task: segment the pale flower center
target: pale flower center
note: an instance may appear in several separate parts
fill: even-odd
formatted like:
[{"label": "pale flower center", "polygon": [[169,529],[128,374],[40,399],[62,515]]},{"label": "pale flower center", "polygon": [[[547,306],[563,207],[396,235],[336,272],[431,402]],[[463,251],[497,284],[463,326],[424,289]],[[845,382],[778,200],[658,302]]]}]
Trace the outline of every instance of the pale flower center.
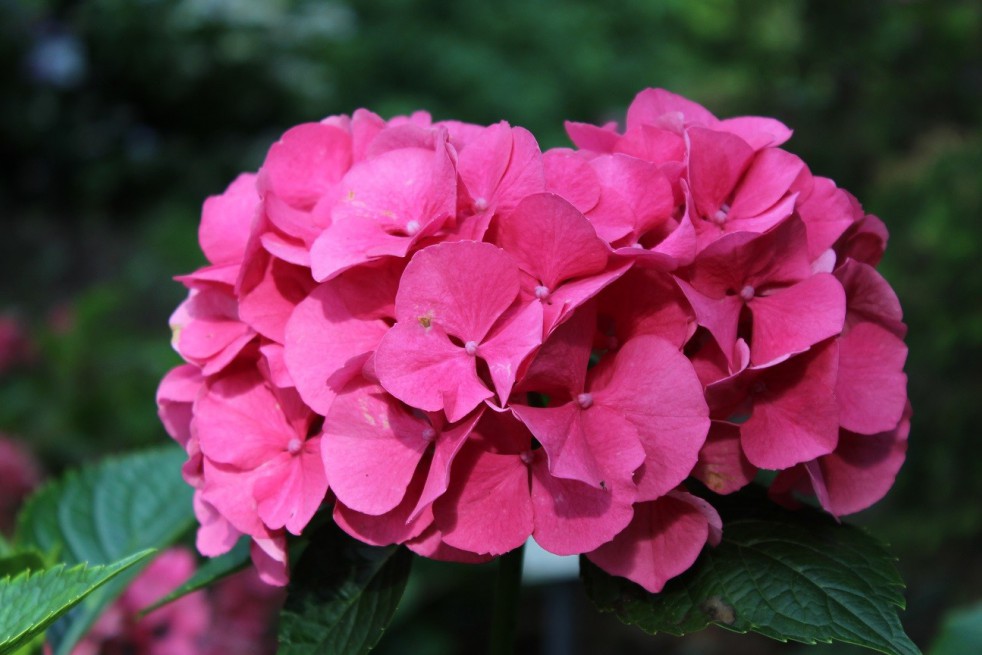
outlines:
[{"label": "pale flower center", "polygon": [[415,235],[419,231],[420,227],[419,221],[415,220],[410,220],[406,225],[405,230],[408,235],[411,236]]},{"label": "pale flower center", "polygon": [[436,436],[436,432],[434,428],[430,427],[425,427],[421,434],[422,438],[427,441],[433,441]]},{"label": "pale flower center", "polygon": [[464,349],[467,354],[471,356],[475,356],[477,352],[478,348],[478,344],[474,341],[467,341],[464,345]]},{"label": "pale flower center", "polygon": [[724,203],[714,214],[710,219],[714,223],[719,226],[722,226],[726,221],[731,208],[728,204]]},{"label": "pale flower center", "polygon": [[300,452],[303,446],[303,443],[301,439],[295,437],[290,440],[287,445],[287,450],[291,455],[295,455]]},{"label": "pale flower center", "polygon": [[592,394],[588,393],[581,393],[576,396],[576,401],[582,409],[586,409],[592,406],[593,402]]},{"label": "pale flower center", "polygon": [[754,287],[750,285],[745,285],[741,290],[739,295],[744,301],[748,301],[754,297],[756,292]]},{"label": "pale flower center", "polygon": [[540,300],[544,300],[548,298],[550,294],[550,290],[546,286],[542,285],[537,285],[534,290],[535,297]]}]

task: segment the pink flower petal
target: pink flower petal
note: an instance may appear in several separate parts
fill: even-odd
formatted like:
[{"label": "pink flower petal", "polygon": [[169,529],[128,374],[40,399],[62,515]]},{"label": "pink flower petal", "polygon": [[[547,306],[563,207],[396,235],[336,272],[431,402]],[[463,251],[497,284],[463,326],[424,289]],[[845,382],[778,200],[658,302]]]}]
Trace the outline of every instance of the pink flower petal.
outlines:
[{"label": "pink flower petal", "polygon": [[486,340],[480,346],[478,354],[487,364],[500,403],[504,406],[507,402],[522,364],[528,355],[542,343],[541,335],[543,331],[543,312],[542,305],[536,301],[525,305],[515,305],[503,315]]},{"label": "pink flower petal", "polygon": [[841,426],[852,432],[869,435],[890,431],[896,427],[907,402],[907,376],[902,372],[908,351],[902,340],[886,329],[874,323],[864,322],[855,325],[839,342],[839,372],[836,387],[836,395],[839,401]]},{"label": "pink flower petal", "polygon": [[700,451],[698,462],[691,474],[716,493],[725,495],[735,492],[753,481],[757,470],[747,459],[741,447],[739,426],[721,421],[713,421],[705,444]]},{"label": "pink flower petal", "polygon": [[517,456],[492,453],[477,447],[463,449],[455,464],[452,480],[447,492],[436,501],[433,508],[435,524],[442,534],[444,543],[473,553],[499,555],[522,545],[533,532],[533,515],[528,468]]},{"label": "pink flower petal", "polygon": [[199,241],[205,255],[212,264],[227,264],[241,262],[245,251],[253,219],[259,205],[260,199],[256,189],[256,175],[245,173],[238,176],[221,195],[208,197],[203,205],[201,222],[199,228]]},{"label": "pink flower petal", "polygon": [[754,297],[747,303],[753,315],[753,335],[751,341],[751,362],[755,365],[762,365],[805,350],[817,343],[841,332],[845,318],[845,292],[832,274],[822,273],[810,277],[797,284],[777,291],[771,295]]},{"label": "pink flower petal", "polygon": [[261,468],[253,489],[253,494],[257,501],[257,511],[266,526],[274,530],[283,528],[298,536],[319,508],[326,494],[328,485],[321,456],[321,437],[306,439],[299,453],[283,453],[267,463]]},{"label": "pink flower petal", "polygon": [[260,187],[299,209],[310,209],[331,187],[339,182],[351,163],[351,137],[344,131],[333,126],[316,123],[307,123],[291,128],[270,149],[260,173]]},{"label": "pink flower petal", "polygon": [[184,448],[191,437],[190,426],[192,418],[192,405],[203,388],[204,380],[198,367],[186,364],[176,367],[168,372],[161,381],[156,394],[156,401],[158,408],[158,414],[168,434]]},{"label": "pink flower petal", "polygon": [[465,146],[459,154],[457,170],[472,200],[477,204],[476,209],[480,210],[480,206],[491,207],[498,213],[509,213],[524,196],[545,191],[545,182],[540,151],[534,136],[523,128],[512,128],[504,121],[485,129]]},{"label": "pink flower petal", "polygon": [[690,190],[695,201],[698,215],[705,218],[712,218],[727,201],[741,177],[749,166],[754,155],[753,149],[741,138],[725,132],[719,132],[699,127],[688,128],[689,150],[688,165]]},{"label": "pink flower petal", "polygon": [[587,554],[590,560],[608,573],[630,579],[652,593],[660,592],[667,581],[689,569],[695,562],[709,537],[709,522],[704,514],[692,504],[673,496],[666,496],[656,500],[638,504],[630,525],[608,543]]},{"label": "pink flower petal", "polygon": [[308,293],[315,285],[308,269],[296,266],[269,256],[269,261],[259,282],[254,287],[241,290],[238,309],[240,319],[260,334],[278,343],[285,343],[285,326],[295,306],[306,297]]},{"label": "pink flower petal", "polygon": [[830,453],[834,450],[838,439],[838,409],[834,389],[838,360],[838,346],[834,341],[814,347],[811,351],[765,371],[755,384],[756,390],[752,415],[741,427],[742,446],[748,460],[754,465],[762,469],[780,470]]}]

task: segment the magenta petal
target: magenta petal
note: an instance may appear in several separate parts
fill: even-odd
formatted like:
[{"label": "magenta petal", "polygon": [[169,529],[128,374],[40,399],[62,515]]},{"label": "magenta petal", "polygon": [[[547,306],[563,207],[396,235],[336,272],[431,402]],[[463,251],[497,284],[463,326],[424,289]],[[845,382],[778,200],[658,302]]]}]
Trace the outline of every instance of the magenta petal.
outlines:
[{"label": "magenta petal", "polygon": [[822,477],[827,493],[827,500],[823,504],[826,510],[837,516],[852,514],[868,507],[881,499],[891,487],[904,460],[907,447],[907,435],[910,425],[908,417],[894,430],[875,435],[858,435],[847,432],[842,433],[835,452],[818,460]]},{"label": "magenta petal", "polygon": [[401,323],[432,323],[440,325],[446,332],[464,341],[481,342],[500,315],[512,304],[519,292],[519,270],[513,258],[499,248],[487,243],[464,241],[431,246],[416,253],[405,270],[396,298],[396,318]]},{"label": "magenta petal", "polygon": [[443,536],[443,541],[454,547],[474,553],[497,555],[521,546],[533,532],[533,517],[528,468],[517,456],[492,453],[477,447],[464,449],[455,463],[451,485],[448,491],[436,501],[433,508],[435,524]]},{"label": "magenta petal", "polygon": [[207,557],[216,557],[225,553],[232,549],[242,534],[209,503],[204,500],[200,491],[196,491],[193,500],[194,512],[199,524],[196,536],[196,547],[201,554]]},{"label": "magenta petal", "polygon": [[229,186],[223,194],[207,198],[203,206],[201,223],[199,227],[199,241],[205,255],[212,264],[237,263],[241,261],[245,252],[252,222],[258,207],[260,199],[256,189],[256,175],[244,173],[238,176]]},{"label": "magenta petal", "polygon": [[838,188],[832,180],[822,177],[814,177],[810,193],[799,202],[798,212],[806,226],[809,244],[809,254],[813,256],[833,246],[838,239],[852,224],[854,220],[852,198],[847,192]]},{"label": "magenta petal", "polygon": [[404,542],[421,534],[433,521],[432,513],[429,508],[415,518],[410,518],[423,482],[425,467],[418,467],[404,498],[397,507],[382,515],[371,515],[360,513],[347,507],[341,502],[336,502],[333,514],[334,521],[347,533],[359,540],[372,545],[381,546]]},{"label": "magenta petal", "polygon": [[265,465],[255,483],[253,493],[257,501],[257,510],[260,517],[270,529],[286,528],[289,532],[299,535],[319,508],[326,494],[328,485],[321,456],[321,439],[317,437],[306,441],[301,451],[295,455],[284,453]]},{"label": "magenta petal", "polygon": [[691,337],[695,329],[695,322],[688,303],[670,275],[656,271],[646,270],[635,267],[608,287],[598,296],[601,316],[609,319],[618,344],[623,344],[634,336],[651,335],[660,336],[679,348]]},{"label": "magenta petal", "polygon": [[838,360],[838,346],[834,341],[817,347],[805,354],[797,356],[767,371],[756,386],[760,387],[750,418],[741,425],[741,435],[744,452],[751,463],[760,468],[774,470],[784,469],[832,452],[838,440],[838,409],[834,389]]},{"label": "magenta petal", "polygon": [[259,577],[265,584],[280,587],[286,586],[289,581],[288,559],[285,536],[280,533],[269,537],[254,537],[250,549],[251,558]]},{"label": "magenta petal", "polygon": [[564,124],[567,134],[572,142],[580,149],[606,153],[612,152],[620,136],[616,130],[616,124],[609,123],[601,127],[590,124],[571,121],[566,121]]},{"label": "magenta petal", "polygon": [[688,169],[689,173],[689,186],[700,217],[713,217],[726,201],[749,165],[754,154],[753,149],[743,140],[731,134],[692,126],[687,132],[689,143]]},{"label": "magenta petal", "polygon": [[380,225],[367,220],[346,220],[332,223],[314,242],[311,248],[311,270],[313,278],[318,281],[330,280],[343,272],[361,264],[370,263],[385,257],[404,257],[416,242],[415,237],[387,233]]},{"label": "magenta petal", "polygon": [[740,137],[756,150],[769,147],[779,146],[788,140],[792,134],[792,130],[776,119],[766,117],[748,116],[744,116],[721,120],[716,124],[716,128],[732,133]]},{"label": "magenta petal", "polygon": [[441,327],[435,324],[425,327],[415,320],[397,323],[382,339],[375,354],[375,370],[383,387],[394,396],[412,406],[427,411],[446,410],[448,418],[452,422],[462,418],[479,404],[494,394],[483,385],[477,374],[475,356],[467,354],[465,349],[453,344]]},{"label": "magenta petal", "polygon": [[295,307],[315,285],[308,269],[290,264],[271,257],[263,276],[255,287],[245,290],[240,294],[238,307],[240,319],[262,335],[278,343],[284,343],[286,323]]},{"label": "magenta petal", "polygon": [[307,404],[320,414],[327,415],[336,394],[351,378],[360,373],[366,353],[373,352],[389,328],[382,318],[387,311],[384,299],[372,291],[384,285],[385,271],[365,270],[374,274],[374,282],[359,269],[345,274],[319,286],[295,308],[286,325],[285,362],[299,393]]},{"label": "magenta petal", "polygon": [[511,214],[502,218],[498,226],[498,244],[517,259],[521,268],[534,277],[551,292],[564,280],[597,273],[606,267],[608,256],[608,249],[586,217],[567,201],[555,194],[543,193],[529,196],[522,200]]},{"label": "magenta petal", "polygon": [[753,334],[751,342],[751,363],[759,366],[805,350],[817,343],[841,332],[845,318],[845,294],[841,285],[832,274],[823,273],[814,275],[797,284],[777,291],[771,295],[754,297],[748,304],[753,314]]},{"label": "magenta petal", "polygon": [[265,385],[257,373],[240,372],[212,381],[194,406],[194,426],[203,454],[212,461],[236,466],[245,469],[254,469],[286,450],[288,442],[299,437],[285,416],[277,399]]},{"label": "magenta petal", "polygon": [[345,131],[333,126],[317,123],[306,123],[290,129],[271,147],[261,170],[261,185],[297,209],[309,209],[330,187],[338,182],[351,163],[351,138]]},{"label": "magenta petal", "polygon": [[907,401],[907,376],[902,372],[908,351],[902,340],[886,329],[874,323],[864,322],[856,325],[840,339],[839,373],[836,388],[840,411],[840,423],[842,427],[853,432],[869,435],[890,431],[898,424]]},{"label": "magenta petal", "polygon": [[553,477],[549,472],[543,458],[539,455],[532,465],[532,499],[535,525],[533,535],[537,543],[547,551],[560,555],[571,555],[590,551],[609,541],[629,523],[633,514],[634,490],[628,486],[610,486],[602,488],[585,484],[579,481]]},{"label": "magenta petal", "polygon": [[608,573],[630,579],[652,593],[660,592],[667,581],[689,569],[693,564],[709,538],[709,520],[695,505],[673,496],[666,496],[656,500],[636,505],[633,521],[609,542],[587,554],[588,559]]},{"label": "magenta petal", "polygon": [[601,188],[597,175],[586,158],[579,153],[563,149],[552,149],[543,154],[542,160],[546,179],[546,191],[557,195],[566,200],[582,213],[587,213],[596,206],[600,198]]},{"label": "magenta petal", "polygon": [[714,126],[718,121],[714,115],[705,108],[697,103],[663,89],[648,88],[638,93],[628,109],[626,120],[628,129],[647,124],[655,125],[661,123],[665,114],[679,114],[684,120],[685,124]]},{"label": "magenta petal", "polygon": [[629,270],[633,265],[631,261],[627,261],[615,265],[601,273],[567,282],[559,286],[548,298],[543,301],[543,309],[544,317],[543,322],[544,336],[548,337],[556,327],[566,321],[575,310],[593,298],[607,286],[615,281]]},{"label": "magenta petal", "polygon": [[906,333],[901,306],[896,294],[885,279],[871,266],[848,258],[834,273],[845,289],[847,300],[846,329],[857,323],[867,321],[881,325],[902,339]]},{"label": "magenta petal", "polygon": [[192,417],[192,405],[203,388],[204,380],[197,366],[185,364],[170,370],[161,381],[156,394],[156,401],[160,418],[169,435],[177,441],[184,448],[191,437],[190,428]]},{"label": "magenta petal", "polygon": [[492,207],[499,213],[509,213],[521,199],[528,195],[545,191],[545,185],[541,153],[533,134],[522,128],[511,128],[507,123],[503,122],[487,128],[464,147],[458,158],[458,172],[472,199],[476,202],[483,200],[483,204]]},{"label": "magenta petal", "polygon": [[705,295],[681,279],[677,279],[678,284],[695,313],[697,322],[708,329],[724,354],[732,354],[737,340],[737,331],[740,314],[744,305],[740,297],[735,295],[724,295],[718,298],[712,298]]},{"label": "magenta petal", "polygon": [[568,320],[555,329],[536,354],[522,378],[519,389],[523,391],[532,391],[558,395],[583,391],[596,324],[596,313],[590,304],[573,313]]},{"label": "magenta petal", "polygon": [[713,421],[705,443],[699,454],[699,461],[691,473],[711,490],[724,495],[735,492],[753,481],[757,470],[747,459],[741,447],[739,426],[721,421]]},{"label": "magenta petal", "polygon": [[557,407],[539,408],[520,405],[512,405],[512,410],[516,417],[523,422],[542,445],[548,455],[549,471],[552,476],[578,481],[599,488],[599,483],[604,480],[604,472],[593,451],[591,441],[586,433],[582,419],[582,409],[572,401]]},{"label": "magenta petal", "polygon": [[412,414],[410,410],[377,386],[353,382],[338,396],[325,420],[322,447],[324,467],[332,489],[339,500],[349,508],[365,514],[378,515],[391,511],[402,501],[421,459],[431,442],[426,436],[427,429],[431,429],[429,422]]},{"label": "magenta petal", "polygon": [[419,515],[448,489],[451,473],[451,467],[458,453],[465,443],[476,425],[483,415],[485,407],[481,406],[462,421],[450,427],[446,427],[437,431],[435,444],[429,466],[428,472],[416,506],[410,516],[414,520]]},{"label": "magenta petal", "polygon": [[500,402],[503,407],[510,395],[522,363],[531,352],[542,343],[543,319],[542,305],[538,302],[534,301],[526,305],[517,305],[503,315],[484,343],[480,344],[478,355],[486,362]]},{"label": "magenta petal", "polygon": [[804,162],[797,156],[777,148],[769,148],[758,152],[742,180],[730,206],[730,212],[733,216],[748,217],[759,215],[771,208],[788,193],[792,185],[805,168]]},{"label": "magenta petal", "polygon": [[673,345],[655,336],[640,336],[626,343],[617,354],[607,383],[596,389],[589,382],[587,388],[593,395],[595,404],[609,408],[629,421],[636,429],[645,454],[644,474],[638,482],[640,498],[648,499],[667,493],[688,476],[695,464],[709,428],[709,414],[701,384],[690,361]]},{"label": "magenta petal", "polygon": [[406,547],[411,551],[423,557],[439,561],[473,564],[486,563],[494,558],[490,555],[481,555],[453,547],[445,543],[442,538],[442,533],[432,524],[421,533],[405,542]]}]

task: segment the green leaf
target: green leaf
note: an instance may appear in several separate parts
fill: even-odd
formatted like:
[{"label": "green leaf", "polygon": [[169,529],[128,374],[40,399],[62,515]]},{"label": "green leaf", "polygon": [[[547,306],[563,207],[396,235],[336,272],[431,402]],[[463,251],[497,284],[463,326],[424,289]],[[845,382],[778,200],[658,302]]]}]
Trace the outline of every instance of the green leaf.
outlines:
[{"label": "green leaf", "polygon": [[250,562],[250,538],[243,536],[228,553],[208,560],[198,568],[194,575],[174,591],[142,610],[141,614],[146,614],[158,608],[168,604],[182,597],[199,590],[244,568]]},{"label": "green leaf", "polygon": [[[54,553],[58,560],[68,563],[108,564],[148,548],[162,549],[171,545],[194,525],[192,502],[193,491],[182,479],[181,466],[187,456],[179,448],[168,447],[107,459],[96,465],[70,473],[63,479],[46,485],[29,500],[19,517],[15,543],[20,548],[33,547],[45,553]],[[140,566],[131,568],[90,596],[78,607],[51,628],[48,636],[56,655],[66,655],[91,626],[103,610],[139,572]]]},{"label": "green leaf", "polygon": [[154,550],[146,550],[111,564],[94,566],[82,564],[69,568],[64,563],[42,571],[24,572],[12,578],[6,577],[0,579],[0,655],[13,652],[36,637],[57,619],[96,590],[129,568],[146,561],[153,554]]},{"label": "green leaf", "polygon": [[705,628],[711,623],[736,632],[753,631],[781,641],[791,640],[806,643],[842,641],[893,655],[916,655],[921,653],[904,632],[896,612],[904,607],[903,586],[892,557],[881,544],[859,528],[839,524],[811,509],[791,512],[775,507],[751,490],[755,502],[749,505],[739,498],[712,498],[723,518],[723,541],[717,548],[706,548],[691,570],[669,582],[660,594],[651,594],[628,580],[609,575],[581,557],[581,573],[587,592],[599,610],[614,612],[619,619],[652,634],[662,632],[680,636]]},{"label": "green leaf", "polygon": [[365,545],[349,537],[334,525],[326,525],[316,533],[293,571],[285,605],[281,613],[279,633],[280,655],[312,655],[322,653],[337,655],[355,655],[369,652],[375,645],[390,622],[408,581],[412,557],[406,549],[394,546],[382,548]]},{"label": "green leaf", "polygon": [[940,633],[929,652],[932,655],[961,655],[968,653],[976,652],[982,642],[982,601],[972,606],[957,609],[950,612],[945,616]]}]

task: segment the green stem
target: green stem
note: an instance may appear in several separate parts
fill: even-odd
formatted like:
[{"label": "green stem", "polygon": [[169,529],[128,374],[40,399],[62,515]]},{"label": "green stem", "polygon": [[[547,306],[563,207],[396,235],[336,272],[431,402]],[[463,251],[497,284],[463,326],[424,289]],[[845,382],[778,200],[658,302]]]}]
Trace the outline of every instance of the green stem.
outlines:
[{"label": "green stem", "polygon": [[514,651],[515,636],[518,614],[522,567],[525,547],[523,545],[499,558],[494,603],[494,609],[490,645],[490,655],[511,655]]}]

